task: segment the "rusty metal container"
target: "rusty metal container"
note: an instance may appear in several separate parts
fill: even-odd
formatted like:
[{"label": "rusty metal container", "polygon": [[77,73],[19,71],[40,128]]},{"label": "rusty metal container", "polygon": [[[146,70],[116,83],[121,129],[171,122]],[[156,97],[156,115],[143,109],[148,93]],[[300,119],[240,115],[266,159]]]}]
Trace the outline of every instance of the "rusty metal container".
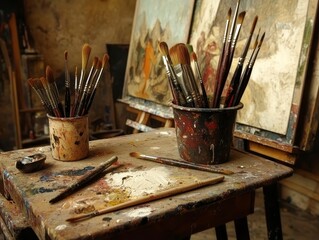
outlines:
[{"label": "rusty metal container", "polygon": [[87,157],[89,153],[89,137],[88,120],[88,116],[75,117],[71,118],[61,118],[53,117],[48,115],[49,123],[49,130],[51,150],[52,155],[54,159],[64,161],[74,161],[83,159]]},{"label": "rusty metal container", "polygon": [[243,107],[241,103],[235,107],[223,108],[194,108],[184,107],[173,104],[172,105],[174,117],[177,141],[179,153],[182,159],[191,162],[210,165],[215,164],[220,164],[228,161],[231,147],[237,111]]}]

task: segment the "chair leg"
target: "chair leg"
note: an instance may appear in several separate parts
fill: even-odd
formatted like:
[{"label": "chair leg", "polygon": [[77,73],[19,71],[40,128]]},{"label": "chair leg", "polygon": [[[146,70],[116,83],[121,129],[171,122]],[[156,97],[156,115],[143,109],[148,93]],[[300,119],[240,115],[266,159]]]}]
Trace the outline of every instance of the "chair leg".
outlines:
[{"label": "chair leg", "polygon": [[282,240],[283,238],[282,234],[282,230],[280,214],[280,209],[278,197],[277,187],[277,183],[271,185],[263,187],[264,199],[265,211],[266,221],[268,233],[268,239],[271,240]]},{"label": "chair leg", "polygon": [[248,225],[247,217],[242,217],[244,218],[237,219],[234,221],[235,227],[235,229],[237,240],[248,240],[250,239]]},{"label": "chair leg", "polygon": [[228,240],[227,230],[226,229],[226,225],[225,224],[215,227],[216,239],[219,240]]}]

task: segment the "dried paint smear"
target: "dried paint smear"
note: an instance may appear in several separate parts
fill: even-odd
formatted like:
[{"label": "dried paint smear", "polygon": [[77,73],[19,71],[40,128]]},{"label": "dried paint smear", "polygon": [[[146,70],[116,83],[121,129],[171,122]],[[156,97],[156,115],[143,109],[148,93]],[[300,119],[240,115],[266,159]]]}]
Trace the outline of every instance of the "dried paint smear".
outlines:
[{"label": "dried paint smear", "polygon": [[113,188],[119,188],[124,190],[129,193],[132,198],[136,197],[148,195],[168,188],[170,185],[174,184],[175,181],[170,178],[168,170],[164,167],[156,167],[146,170],[141,170],[124,172],[116,173],[112,174],[109,178],[106,179],[107,184]]}]

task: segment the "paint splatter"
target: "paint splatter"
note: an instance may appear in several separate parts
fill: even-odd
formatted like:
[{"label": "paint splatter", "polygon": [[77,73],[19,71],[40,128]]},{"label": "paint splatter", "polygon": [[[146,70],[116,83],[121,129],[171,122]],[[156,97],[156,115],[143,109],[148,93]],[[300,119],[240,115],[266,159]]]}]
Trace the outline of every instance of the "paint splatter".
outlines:
[{"label": "paint splatter", "polygon": [[56,190],[57,189],[49,188],[39,187],[41,188],[35,188],[31,189],[32,196],[33,195],[43,193],[52,192]]},{"label": "paint splatter", "polygon": [[67,228],[67,225],[63,224],[64,225],[59,225],[54,229],[58,231],[59,231],[63,230]]},{"label": "paint splatter", "polygon": [[46,175],[40,177],[40,181],[45,182],[47,182],[54,181],[56,176],[81,176],[85,174],[87,172],[95,168],[92,166],[88,166],[86,167],[82,168],[84,169],[69,170],[53,173]]}]

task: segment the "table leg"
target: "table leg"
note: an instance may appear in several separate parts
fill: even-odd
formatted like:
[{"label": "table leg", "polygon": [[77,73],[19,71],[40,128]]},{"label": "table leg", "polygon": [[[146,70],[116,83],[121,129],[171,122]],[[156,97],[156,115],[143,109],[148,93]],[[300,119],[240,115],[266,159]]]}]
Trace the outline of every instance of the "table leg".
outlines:
[{"label": "table leg", "polygon": [[219,240],[228,240],[227,230],[226,229],[226,225],[225,224],[215,227],[216,239]]},{"label": "table leg", "polygon": [[276,183],[263,187],[264,199],[265,211],[266,219],[268,234],[268,239],[271,240],[281,240],[283,239],[282,235],[282,231],[280,213],[280,209],[278,195],[277,183]]},{"label": "table leg", "polygon": [[235,227],[235,229],[237,240],[248,240],[250,239],[248,225],[247,216],[245,216],[245,217],[237,219],[234,221]]}]

